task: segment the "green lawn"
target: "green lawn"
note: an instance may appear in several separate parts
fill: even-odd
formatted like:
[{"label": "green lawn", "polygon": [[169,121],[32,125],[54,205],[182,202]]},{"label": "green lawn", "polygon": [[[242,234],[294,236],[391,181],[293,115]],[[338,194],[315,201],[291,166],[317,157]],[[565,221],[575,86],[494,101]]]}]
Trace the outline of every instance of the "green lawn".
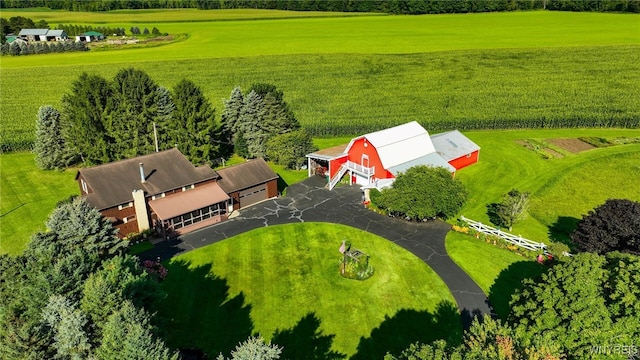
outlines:
[{"label": "green lawn", "polygon": [[544,159],[535,152],[517,143],[518,140],[534,139],[573,138],[585,136],[614,137],[640,137],[640,130],[604,129],[567,129],[560,130],[498,131],[470,132],[464,133],[481,147],[479,163],[458,172],[456,176],[466,185],[470,193],[469,200],[461,212],[463,216],[489,224],[486,205],[501,201],[501,195],[514,188],[531,193],[531,204],[528,218],[514,226],[513,232],[535,241],[548,242],[550,238],[563,240],[562,231],[571,230],[571,218],[578,218],[610,197],[640,200],[640,189],[637,185],[639,172],[640,144],[623,145],[595,149],[576,154],[568,154],[562,158]]},{"label": "green lawn", "polygon": [[[212,358],[221,351],[228,352],[236,343],[255,332],[284,346],[287,353],[282,357],[295,359],[322,343],[341,353],[360,359],[382,358],[386,350],[399,351],[414,341],[444,338],[455,344],[461,338],[461,323],[451,295],[442,280],[421,260],[389,241],[353,228],[333,224],[306,223],[261,228],[173,258],[168,264],[169,274],[163,285],[169,294],[159,314],[170,318],[168,342],[171,346],[203,348]],[[375,274],[364,282],[340,277],[338,267],[341,257],[338,249],[343,238],[352,241],[353,246],[370,255]],[[315,358],[327,358],[317,353]]]},{"label": "green lawn", "polygon": [[446,240],[446,247],[449,255],[481,288],[489,297],[494,309],[500,318],[505,319],[510,311],[509,302],[516,289],[520,289],[522,280],[529,277],[534,277],[542,273],[547,268],[534,261],[526,259],[505,249],[501,249],[470,236],[452,231],[448,233]]},{"label": "green lawn", "polygon": [[37,169],[34,162],[34,155],[30,153],[14,153],[0,155],[0,253],[16,254],[21,252],[32,234],[37,231],[46,229],[44,223],[59,201],[66,199],[70,196],[79,194],[78,184],[74,181],[75,170],[71,169],[63,172],[55,171],[45,171]]}]

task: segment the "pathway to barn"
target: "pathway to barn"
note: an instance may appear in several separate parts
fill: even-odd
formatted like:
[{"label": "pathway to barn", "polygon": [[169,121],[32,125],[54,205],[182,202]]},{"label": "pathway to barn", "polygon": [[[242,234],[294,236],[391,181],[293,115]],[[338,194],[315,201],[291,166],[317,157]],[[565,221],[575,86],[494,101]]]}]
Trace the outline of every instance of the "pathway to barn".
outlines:
[{"label": "pathway to barn", "polygon": [[453,262],[446,252],[445,245],[445,237],[450,228],[449,224],[439,221],[423,223],[411,223],[401,220],[383,216],[368,210],[362,205],[361,192],[357,186],[342,186],[330,191],[324,188],[326,181],[318,177],[312,177],[288,188],[286,197],[269,200],[242,210],[239,215],[225,222],[184,235],[177,239],[158,243],[152,250],[140,255],[144,259],[167,259],[174,256],[239,234],[260,227],[298,222],[324,222],[344,224],[367,231],[385,238],[410,251],[427,263],[444,281],[453,295],[461,312],[464,328],[468,329],[474,315],[491,313],[486,296],[475,282],[459,267]]}]

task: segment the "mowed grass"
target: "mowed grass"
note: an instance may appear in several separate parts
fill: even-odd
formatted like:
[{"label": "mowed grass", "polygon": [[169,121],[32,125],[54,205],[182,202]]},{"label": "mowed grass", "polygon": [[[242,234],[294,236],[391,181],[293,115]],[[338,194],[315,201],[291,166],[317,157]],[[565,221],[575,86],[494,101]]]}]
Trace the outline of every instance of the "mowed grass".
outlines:
[{"label": "mowed grass", "polygon": [[604,202],[608,198],[626,198],[640,201],[640,188],[637,184],[640,158],[640,144],[623,145],[595,149],[576,154],[568,154],[562,158],[544,159],[535,152],[526,148],[516,141],[530,139],[576,138],[584,136],[613,137],[640,137],[640,130],[606,129],[567,129],[563,130],[496,131],[467,132],[467,136],[481,147],[479,162],[458,172],[456,176],[466,185],[470,193],[469,200],[461,212],[466,217],[489,224],[489,219],[486,213],[488,204],[500,201],[502,195],[513,188],[531,193],[531,204],[527,218],[514,226],[513,232],[535,241],[547,242],[551,239],[561,240],[553,226],[560,220],[563,225],[565,217],[576,218]]},{"label": "mowed grass", "polygon": [[74,181],[75,171],[71,169],[63,172],[55,171],[45,171],[37,169],[34,163],[34,155],[30,153],[13,153],[0,156],[0,254],[16,254],[21,253],[34,231],[45,230],[45,222],[48,216],[53,210],[57,202],[66,199],[70,196],[79,194],[78,184]]},{"label": "mowed grass", "polygon": [[546,267],[517,255],[505,249],[501,249],[476,239],[471,236],[455,232],[449,232],[446,239],[446,248],[449,255],[480,287],[489,298],[496,313],[500,318],[504,319],[508,316],[510,309],[509,303],[516,290],[522,288],[522,280],[526,278],[533,278],[543,273]]},{"label": "mowed grass", "polygon": [[[387,350],[402,349],[414,341],[441,338],[453,343],[460,341],[461,324],[450,293],[440,278],[422,261],[393,243],[368,233],[342,225],[315,223],[304,223],[261,228],[173,258],[168,264],[169,275],[162,285],[169,294],[159,314],[170,318],[168,344],[177,347],[199,347],[213,357],[221,351],[226,353],[250,334],[257,333],[284,346],[289,358],[301,358],[300,354],[319,351],[313,344],[327,343],[332,350],[357,358],[381,358]],[[371,256],[370,263],[375,269],[375,275],[363,282],[340,277],[338,266],[342,255],[337,251],[343,240],[351,240],[354,246]],[[327,358],[316,353],[314,358]]]},{"label": "mowed grass", "polygon": [[[632,125],[640,122],[640,23],[638,15],[587,13],[537,12],[410,16],[379,16],[238,21],[203,21],[184,23],[191,15],[170,11],[157,16],[165,20],[173,16],[176,22],[155,24],[172,33],[188,33],[188,40],[154,48],[2,58],[0,69],[0,136],[4,139],[32,139],[35,115],[39,106],[46,104],[58,106],[62,95],[83,71],[111,78],[122,68],[133,66],[146,71],[161,85],[170,88],[185,77],[200,85],[218,111],[234,86],[248,87],[255,82],[272,82],[282,90],[301,123],[317,136],[337,134],[353,135],[413,120],[432,125],[465,128],[465,124],[483,121],[489,129],[498,121],[540,124],[544,120],[583,119],[590,122],[622,119]],[[128,28],[134,23],[124,23],[137,12],[121,17],[123,23],[104,23]],[[140,13],[140,19],[154,18],[155,11]],[[203,11],[203,15],[216,19],[219,13]]]}]

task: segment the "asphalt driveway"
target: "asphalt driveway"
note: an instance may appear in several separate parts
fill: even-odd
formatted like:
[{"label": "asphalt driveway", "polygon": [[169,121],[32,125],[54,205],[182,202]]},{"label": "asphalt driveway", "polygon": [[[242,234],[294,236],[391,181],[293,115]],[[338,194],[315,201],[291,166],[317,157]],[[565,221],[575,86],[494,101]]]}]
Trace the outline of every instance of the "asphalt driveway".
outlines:
[{"label": "asphalt driveway", "polygon": [[288,188],[286,197],[268,200],[241,211],[239,215],[225,222],[184,235],[179,238],[159,243],[152,250],[140,255],[144,259],[167,259],[174,256],[239,234],[260,227],[299,222],[326,222],[343,224],[364,230],[380,236],[401,246],[425,261],[443,280],[453,295],[461,312],[464,329],[468,328],[474,316],[482,314],[491,314],[487,297],[473,280],[450,259],[445,248],[445,237],[451,226],[441,221],[433,221],[425,223],[411,223],[398,219],[386,217],[368,210],[362,204],[362,194],[358,186],[340,186],[331,191],[324,188],[326,181],[318,177],[312,177]]}]

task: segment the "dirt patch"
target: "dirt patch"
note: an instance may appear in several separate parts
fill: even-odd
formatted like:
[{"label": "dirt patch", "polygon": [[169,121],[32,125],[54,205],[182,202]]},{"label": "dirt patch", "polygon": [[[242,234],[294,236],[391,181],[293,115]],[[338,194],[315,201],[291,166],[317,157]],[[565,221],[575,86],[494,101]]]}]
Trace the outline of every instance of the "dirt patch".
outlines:
[{"label": "dirt patch", "polygon": [[572,153],[579,153],[588,150],[594,149],[594,146],[583,141],[579,139],[572,138],[564,139],[559,138],[557,139],[552,139],[546,140],[550,143]]}]

